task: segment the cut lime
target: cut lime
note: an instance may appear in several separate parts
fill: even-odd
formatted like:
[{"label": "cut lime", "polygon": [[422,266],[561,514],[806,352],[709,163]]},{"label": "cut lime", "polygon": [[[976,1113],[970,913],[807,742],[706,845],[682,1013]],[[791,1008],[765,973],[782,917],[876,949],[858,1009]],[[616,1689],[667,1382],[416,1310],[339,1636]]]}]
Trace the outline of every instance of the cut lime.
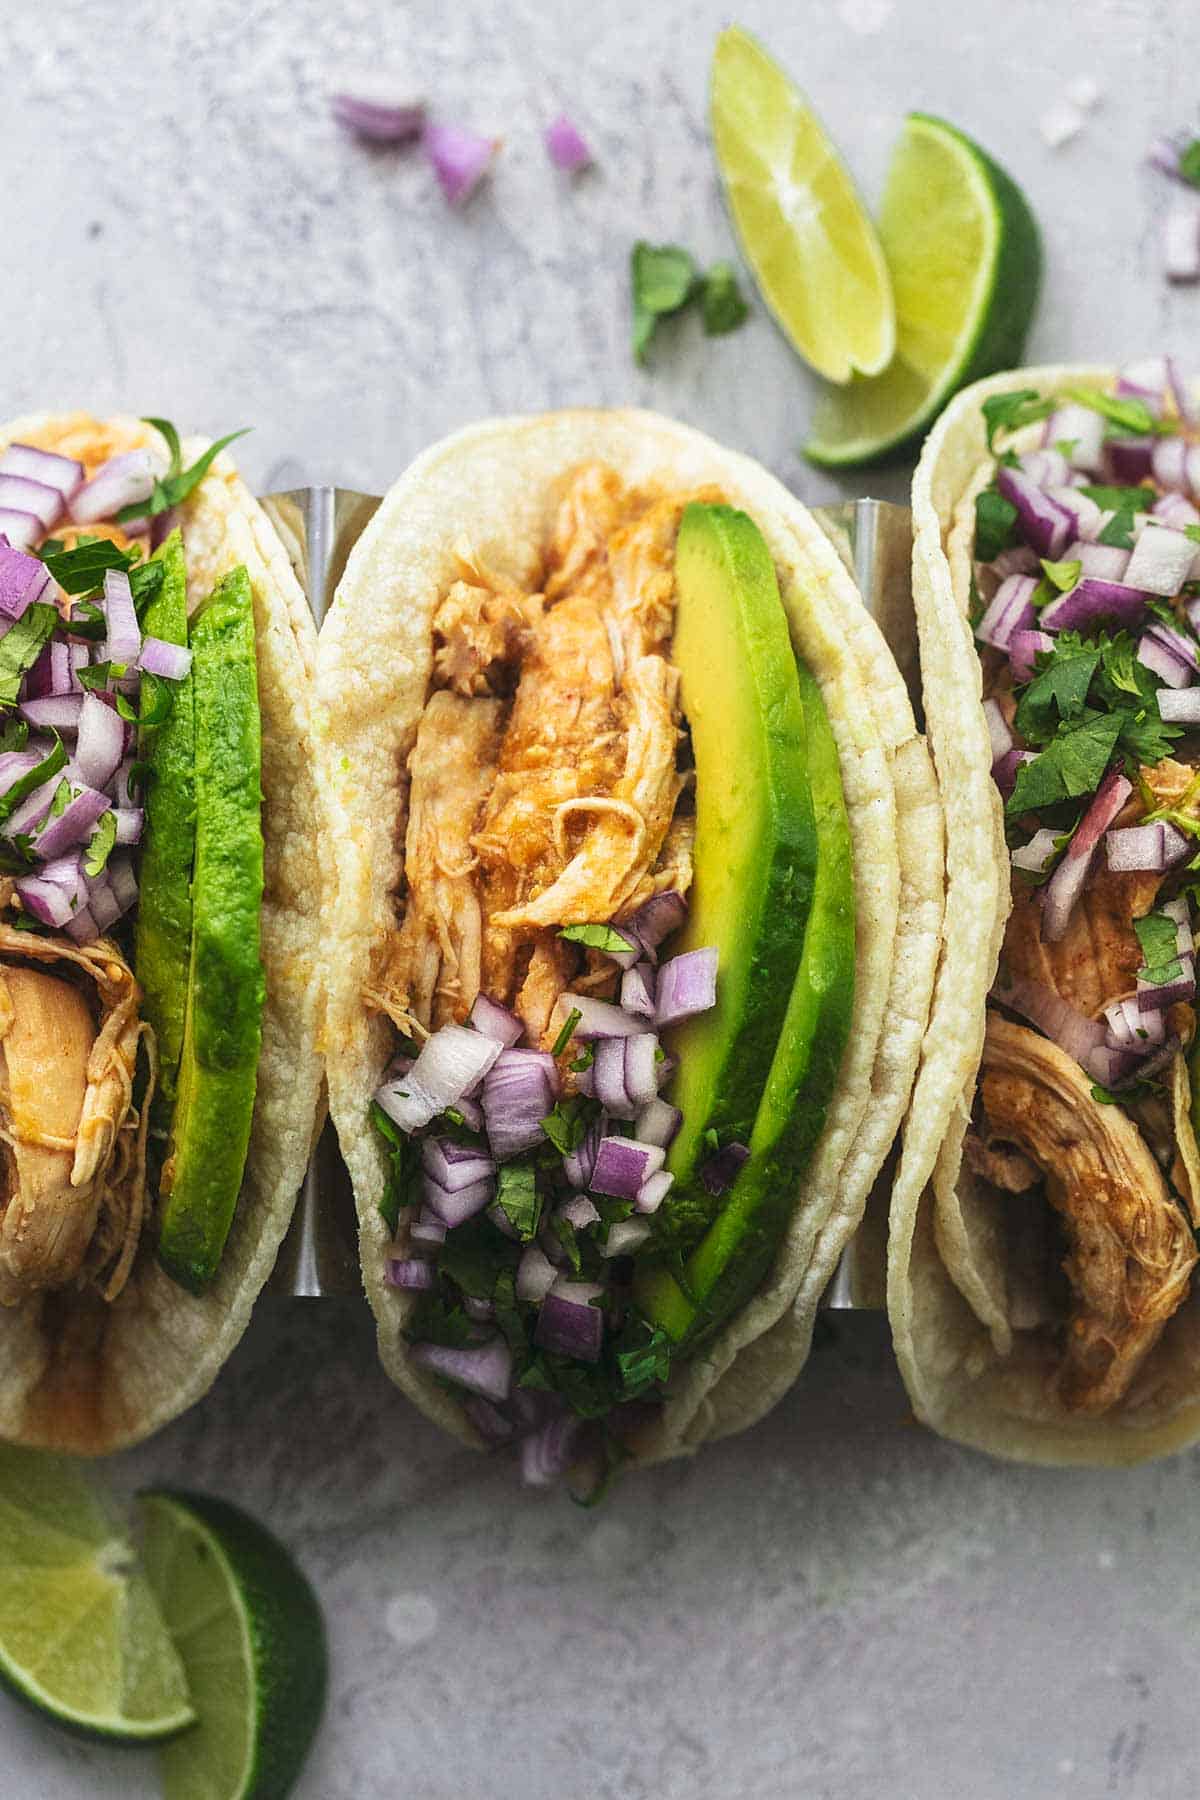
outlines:
[{"label": "cut lime", "polygon": [[21,1699],[55,1722],[81,1734],[133,1744],[162,1740],[180,1731],[194,1720],[184,1671],[150,1586],[134,1565],[132,1549],[118,1521],[86,1482],[78,1462],[0,1445],[0,1676]]},{"label": "cut lime", "polygon": [[911,113],[894,152],[881,209],[880,232],[895,292],[898,337],[895,359],[882,375],[828,391],[817,406],[806,456],[824,467],[854,467],[896,453],[917,437],[959,389],[978,378],[1019,363],[1039,292],[1042,262],[1039,229],[1023,193],[977,144],[941,119]]},{"label": "cut lime", "polygon": [[164,1792],[169,1800],[280,1800],[291,1790],[314,1737],[323,1707],[327,1680],[327,1652],[323,1623],[314,1592],[288,1552],[261,1526],[229,1503],[188,1493],[161,1490],[142,1494],[145,1568],[181,1656],[200,1723],[164,1749],[161,1759]]},{"label": "cut lime", "polygon": [[711,120],[715,149],[736,230],[763,297],[796,350],[820,373],[835,382],[847,382],[855,371],[873,375],[887,367],[895,348],[895,316],[891,285],[880,242],[846,168],[805,99],[754,38],[735,25],[718,36],[711,77]]}]

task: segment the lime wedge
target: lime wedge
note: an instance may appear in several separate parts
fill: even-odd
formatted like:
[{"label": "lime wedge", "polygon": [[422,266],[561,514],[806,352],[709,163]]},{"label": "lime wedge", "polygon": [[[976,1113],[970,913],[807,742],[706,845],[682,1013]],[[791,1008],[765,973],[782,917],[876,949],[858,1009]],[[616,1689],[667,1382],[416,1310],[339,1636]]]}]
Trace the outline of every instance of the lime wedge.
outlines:
[{"label": "lime wedge", "polygon": [[846,168],[805,99],[754,38],[737,26],[719,34],[711,74],[711,123],[716,153],[736,230],[763,297],[798,353],[831,381],[846,382],[855,371],[874,375],[887,366],[895,348],[895,318],[890,280],[879,240]]},{"label": "lime wedge", "polygon": [[897,312],[897,350],[885,373],[828,391],[817,406],[806,456],[824,467],[856,467],[897,452],[918,436],[959,389],[982,376],[1019,364],[1040,287],[1042,260],[1038,227],[1022,191],[977,144],[942,119],[911,113],[894,152],[881,209],[880,235],[891,273]]},{"label": "lime wedge", "polygon": [[145,1569],[181,1655],[199,1722],[193,1730],[164,1748],[161,1760],[164,1795],[172,1800],[282,1800],[291,1790],[314,1737],[324,1704],[327,1680],[327,1654],[323,1622],[313,1590],[286,1550],[260,1525],[229,1503],[192,1494],[161,1490],[142,1494]]},{"label": "lime wedge", "polygon": [[185,1674],[152,1591],[134,1565],[132,1548],[114,1516],[91,1490],[78,1462],[0,1445],[0,1678],[24,1701],[51,1720],[81,1734],[132,1744],[162,1740],[180,1731],[194,1720]]}]

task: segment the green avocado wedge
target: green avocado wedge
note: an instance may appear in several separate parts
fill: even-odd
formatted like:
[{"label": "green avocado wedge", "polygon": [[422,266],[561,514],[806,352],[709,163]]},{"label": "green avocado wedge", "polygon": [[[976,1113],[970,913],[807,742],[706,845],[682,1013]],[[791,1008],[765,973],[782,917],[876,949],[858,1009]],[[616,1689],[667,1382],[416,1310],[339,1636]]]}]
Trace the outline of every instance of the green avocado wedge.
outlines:
[{"label": "green avocado wedge", "polygon": [[258,701],[252,588],[245,568],[238,567],[224,578],[192,625],[195,738],[196,845],[192,895],[193,923],[185,1022],[170,1154],[163,1172],[159,1258],[170,1275],[193,1291],[201,1291],[215,1275],[237,1202],[250,1134],[260,1050],[264,979],[260,953],[260,910],[263,888],[263,845],[261,823],[261,728]]},{"label": "green avocado wedge", "polygon": [[[193,680],[191,673],[173,689],[171,711],[160,724],[141,724],[138,736],[139,757],[147,767],[144,828],[141,845],[140,890],[135,932],[135,964],[144,995],[144,1013],[155,1032],[158,1050],[158,1083],[154,1110],[157,1123],[169,1124],[183,1043],[192,932],[191,886],[195,848],[195,726]],[[146,634],[183,646],[188,641],[186,561],[180,532],[174,531],[155,554],[164,566],[164,580],[141,621]],[[143,714],[150,712],[156,698],[148,682],[142,705]]]},{"label": "green avocado wedge", "polygon": [[804,663],[796,663],[807,729],[808,760],[819,848],[815,887],[802,957],[767,1083],[749,1140],[750,1158],[722,1202],[722,1210],[685,1264],[683,1287],[664,1267],[649,1267],[637,1293],[643,1311],[675,1341],[705,1338],[747,1301],[765,1276],[795,1204],[796,1185],[816,1148],[833,1095],[849,1033],[855,986],[855,919],[853,853],[836,745],[818,685]]},{"label": "green avocado wedge", "polygon": [[716,1007],[667,1033],[666,1049],[679,1060],[670,1098],[684,1116],[667,1165],[676,1178],[669,1205],[655,1217],[655,1242],[676,1253],[699,1242],[722,1207],[698,1177],[715,1132],[721,1141],[748,1141],[764,1095],[803,949],[817,866],[817,837],[809,779],[805,721],[797,669],[773,561],[759,530],[745,514],[725,506],[692,504],[683,513],[676,549],[677,611],[672,656],[680,672],[682,708],[689,722],[696,774],[695,878],[682,950],[715,945],[720,969]]}]

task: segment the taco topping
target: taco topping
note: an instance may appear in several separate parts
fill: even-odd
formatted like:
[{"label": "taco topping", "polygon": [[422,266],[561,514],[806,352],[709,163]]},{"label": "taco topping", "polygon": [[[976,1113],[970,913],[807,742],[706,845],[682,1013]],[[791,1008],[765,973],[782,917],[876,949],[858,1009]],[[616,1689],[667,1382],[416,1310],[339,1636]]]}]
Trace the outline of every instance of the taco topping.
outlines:
[{"label": "taco topping", "polygon": [[[536,592],[522,588],[465,554],[433,617],[433,683],[410,754],[402,914],[364,999],[398,1027],[400,1052],[376,1094],[371,1116],[390,1149],[391,1177],[382,1209],[394,1234],[388,1280],[410,1296],[405,1327],[415,1362],[452,1386],[487,1442],[521,1439],[525,1479],[545,1484],[582,1456],[595,1478],[623,1457],[623,1438],[660,1396],[674,1356],[716,1327],[764,1275],[802,1164],[816,1141],[845,1038],[842,1020],[813,1058],[799,1022],[776,1057],[781,1025],[803,965],[816,843],[800,679],[770,558],[754,526],[710,493],[675,495],[629,489],[607,465],[587,464],[566,481],[548,537]],[[711,665],[746,711],[720,744],[701,705],[684,724],[687,693],[712,694]],[[710,842],[720,847],[697,904],[691,904],[693,862]],[[847,856],[830,877],[854,938]],[[787,1134],[807,1077],[812,1100],[796,1145]],[[839,786],[821,817],[845,831]],[[722,637],[703,642],[710,603]],[[811,1032],[823,1016],[816,1001],[803,1014]]]},{"label": "taco topping", "polygon": [[[79,415],[46,428],[36,443],[13,443],[0,456],[0,1100],[4,1166],[0,1189],[0,1304],[16,1304],[43,1291],[83,1284],[114,1300],[128,1277],[151,1212],[147,1186],[166,1193],[181,1149],[173,1103],[185,1040],[183,1021],[193,934],[189,899],[196,820],[186,568],[180,534],[160,532],[161,516],[188,497],[221,445],[184,470],[178,435],[168,421],[152,421],[166,450],[129,446],[129,434]],[[166,808],[186,788],[185,831],[174,847],[167,841]],[[148,956],[144,991],[135,975],[157,917],[166,929]],[[151,555],[144,540],[152,522],[162,542]],[[254,830],[261,849],[254,764]]]},{"label": "taco topping", "polygon": [[[1082,389],[1050,401],[1027,389],[991,398],[984,406],[990,446],[998,459],[973,493],[973,596],[995,779],[1004,797],[1014,899],[992,1001],[969,1163],[1003,1190],[1031,1166],[1071,1245],[1063,1265],[1073,1296],[1058,1382],[1066,1405],[1101,1412],[1121,1399],[1186,1291],[1197,1255],[1186,1166],[1196,1166],[1184,1066],[1195,1036],[1195,906],[1200,868],[1200,742],[1188,733],[1200,720],[1200,433],[1185,385],[1169,358],[1128,370],[1111,394]],[[1040,445],[1020,451],[1003,445],[1040,421]]]}]

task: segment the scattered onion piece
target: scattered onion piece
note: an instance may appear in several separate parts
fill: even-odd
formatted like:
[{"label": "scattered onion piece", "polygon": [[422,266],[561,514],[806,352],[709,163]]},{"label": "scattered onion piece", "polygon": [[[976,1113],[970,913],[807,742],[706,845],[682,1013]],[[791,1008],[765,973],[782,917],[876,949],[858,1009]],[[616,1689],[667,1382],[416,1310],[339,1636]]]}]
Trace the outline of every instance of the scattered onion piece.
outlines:
[{"label": "scattered onion piece", "polygon": [[486,138],[461,127],[433,123],[424,127],[422,146],[448,202],[455,206],[464,204],[485,176],[499,148],[499,140]]}]

